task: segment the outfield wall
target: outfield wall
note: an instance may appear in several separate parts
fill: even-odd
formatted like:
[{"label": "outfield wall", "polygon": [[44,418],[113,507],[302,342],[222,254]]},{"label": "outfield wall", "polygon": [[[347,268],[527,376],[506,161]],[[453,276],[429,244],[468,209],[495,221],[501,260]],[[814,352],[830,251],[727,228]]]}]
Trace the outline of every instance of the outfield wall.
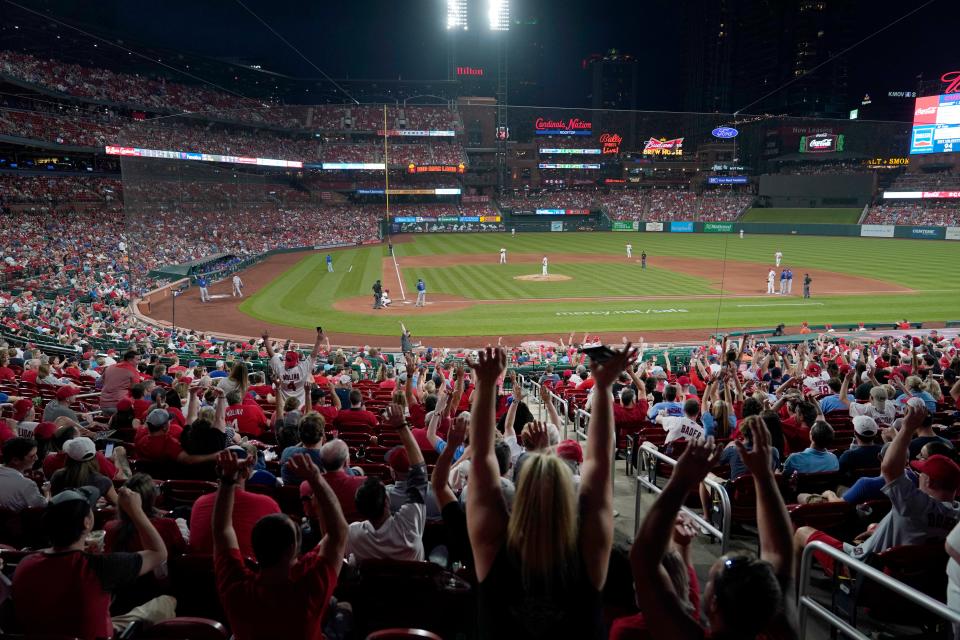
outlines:
[{"label": "outfield wall", "polygon": [[901,226],[887,225],[808,224],[677,221],[658,222],[613,221],[611,230],[617,232],[670,233],[725,233],[738,234],[741,230],[746,234],[807,235],[861,237],[879,237],[938,240],[960,240],[960,227]]}]

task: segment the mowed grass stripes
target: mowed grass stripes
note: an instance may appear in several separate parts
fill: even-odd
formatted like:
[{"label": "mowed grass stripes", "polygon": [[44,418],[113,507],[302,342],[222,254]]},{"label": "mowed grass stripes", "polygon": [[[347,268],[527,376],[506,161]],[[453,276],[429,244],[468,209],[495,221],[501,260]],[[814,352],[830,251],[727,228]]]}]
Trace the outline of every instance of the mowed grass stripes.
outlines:
[{"label": "mowed grass stripes", "polygon": [[[899,320],[938,321],[960,319],[960,242],[887,239],[780,236],[748,236],[743,239],[731,234],[560,233],[520,234],[515,239],[508,234],[421,235],[412,242],[395,244],[397,256],[449,255],[489,253],[491,264],[402,269],[409,298],[418,277],[426,279],[429,294],[443,293],[490,302],[452,313],[342,313],[331,308],[334,300],[369,295],[373,281],[382,276],[383,247],[370,247],[334,252],[335,273],[326,273],[325,253],[311,254],[245,301],[240,310],[254,317],[276,324],[309,328],[319,324],[332,331],[378,335],[395,335],[400,320],[419,336],[504,335],[522,333],[565,334],[572,330],[621,331],[632,334],[655,329],[703,329],[770,326],[782,322],[786,324]],[[817,297],[809,301],[768,297],[604,302],[573,299],[630,296],[697,295],[717,293],[708,283],[715,273],[698,278],[658,268],[657,257],[668,256],[737,260],[771,264],[775,250],[784,252],[784,264],[819,268],[897,283],[916,289],[919,293]],[[511,254],[551,255],[550,272],[571,276],[571,281],[543,283],[518,281],[513,276],[540,273],[540,264],[494,264],[501,245]],[[626,242],[632,243],[635,256],[645,249],[649,256],[649,268],[643,272],[636,263],[563,263],[560,254],[623,255]],[[520,298],[531,302],[506,304]]]},{"label": "mowed grass stripes", "polygon": [[570,280],[543,282],[518,280],[517,277],[540,274],[540,264],[466,265],[439,268],[425,267],[404,269],[403,274],[408,287],[413,287],[419,277],[425,280],[429,292],[450,294],[481,300],[540,299],[714,294],[719,292],[710,287],[705,280],[666,270],[649,268],[643,271],[637,264],[587,263],[564,263],[549,264],[549,274],[565,276]]}]

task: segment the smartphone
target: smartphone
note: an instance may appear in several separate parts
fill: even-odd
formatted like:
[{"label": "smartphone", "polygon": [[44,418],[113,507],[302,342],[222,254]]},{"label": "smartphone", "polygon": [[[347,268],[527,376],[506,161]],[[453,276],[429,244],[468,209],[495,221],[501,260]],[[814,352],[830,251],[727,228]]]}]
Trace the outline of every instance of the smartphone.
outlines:
[{"label": "smartphone", "polygon": [[581,348],[578,351],[588,356],[591,360],[600,364],[608,360],[615,355],[615,352],[606,345],[600,345],[591,347]]},{"label": "smartphone", "polygon": [[111,457],[115,447],[115,444],[111,442],[108,442],[105,447],[104,452],[104,456],[108,458]]}]

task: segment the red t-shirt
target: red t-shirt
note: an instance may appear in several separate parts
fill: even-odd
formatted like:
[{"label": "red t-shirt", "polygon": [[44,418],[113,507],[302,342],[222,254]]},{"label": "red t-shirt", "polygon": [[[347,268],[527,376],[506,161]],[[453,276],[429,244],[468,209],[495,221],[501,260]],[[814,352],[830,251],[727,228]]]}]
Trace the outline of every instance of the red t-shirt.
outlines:
[{"label": "red t-shirt", "polygon": [[133,401],[134,417],[140,421],[144,421],[150,407],[153,403],[148,399],[138,399]]},{"label": "red t-shirt", "polygon": [[[175,520],[171,518],[154,517],[150,520],[163,540],[168,551],[168,556],[181,555],[187,551],[187,545]],[[110,520],[104,526],[105,534],[104,547],[107,552],[117,551],[117,536],[121,524],[119,520]],[[145,549],[138,534],[134,534],[123,546],[122,551],[138,552]]]},{"label": "red t-shirt", "polygon": [[3,366],[4,367],[0,367],[0,380],[5,380],[14,381],[16,378],[14,371],[11,368]]},{"label": "red t-shirt", "polygon": [[637,399],[631,407],[625,407],[619,403],[614,403],[613,408],[613,412],[615,425],[619,428],[630,427],[638,427],[647,421],[648,405],[647,401],[643,399]]},{"label": "red t-shirt", "polygon": [[[42,463],[43,472],[47,478],[51,477],[54,472],[65,467],[66,461],[66,454],[62,452],[56,452],[45,457]],[[116,468],[113,462],[109,459],[105,457],[101,451],[96,451],[96,457],[100,473],[108,478],[113,479],[116,474]]]},{"label": "red t-shirt", "polygon": [[[20,562],[14,575],[12,590],[19,625],[32,635],[39,634],[58,635],[88,639],[114,637],[110,613],[111,592],[130,584],[138,577],[142,564],[141,555],[133,553],[89,554],[79,551],[67,551],[55,553],[37,553],[29,555]],[[55,614],[51,616],[51,606],[56,608]]]},{"label": "red t-shirt", "polygon": [[160,462],[174,462],[182,451],[179,441],[168,433],[160,435],[151,435],[146,428],[141,428],[135,438],[135,442],[138,459]]},{"label": "red t-shirt", "polygon": [[115,408],[118,401],[128,396],[131,386],[140,382],[141,376],[134,366],[124,361],[105,369],[102,375],[102,385],[100,403],[101,408]]},{"label": "red t-shirt", "polygon": [[323,417],[326,428],[330,428],[335,420],[339,412],[337,408],[331,405],[323,405],[319,406],[314,406],[313,409]]},{"label": "red t-shirt", "polygon": [[303,556],[290,568],[288,582],[281,584],[263,584],[259,575],[246,567],[241,552],[235,549],[216,552],[214,563],[217,587],[227,620],[237,640],[272,640],[277,637],[301,640],[319,640],[323,638],[321,622],[337,582],[337,572],[319,556],[319,546]]},{"label": "red t-shirt", "polygon": [[[643,612],[633,615],[615,619],[612,623],[609,634],[609,640],[652,640]],[[693,603],[694,608],[691,614],[699,622],[700,589],[696,572],[692,566],[688,566],[688,575],[689,585],[688,596],[689,602]]]},{"label": "red t-shirt", "polygon": [[[274,499],[268,496],[247,492],[238,488],[235,492],[234,510],[232,520],[241,552],[244,557],[253,556],[252,541],[252,528],[262,517],[280,512],[280,508]],[[211,493],[202,496],[195,501],[191,513],[190,528],[191,532],[190,549],[192,553],[209,554],[213,552],[212,517],[216,493]],[[263,609],[257,612],[262,614]]]},{"label": "red t-shirt", "polygon": [[785,459],[790,453],[804,451],[810,444],[809,428],[798,425],[794,417],[790,417],[781,421],[781,429],[784,439],[784,447],[785,451],[781,454],[781,459]]},{"label": "red t-shirt", "polygon": [[337,471],[323,473],[323,476],[327,483],[338,498],[345,517],[348,522],[361,521],[365,519],[358,512],[355,501],[355,495],[357,490],[363,483],[365,479],[363,476],[352,476],[341,469]]},{"label": "red t-shirt", "polygon": [[21,376],[21,381],[24,382],[36,384],[37,383],[38,371],[36,370],[25,370]]},{"label": "red t-shirt", "polygon": [[240,434],[255,437],[261,436],[268,424],[265,414],[259,406],[255,403],[251,404],[243,403],[242,404],[227,406],[225,413],[225,419],[227,424],[233,426]]},{"label": "red t-shirt", "polygon": [[6,420],[0,418],[0,444],[1,444],[17,436],[14,430],[10,426]]},{"label": "red t-shirt", "polygon": [[409,408],[409,417],[411,422],[415,427],[424,428],[425,426],[425,421],[426,411],[423,405],[419,403],[412,403]]},{"label": "red t-shirt", "polygon": [[378,419],[372,412],[362,409],[351,409],[341,409],[334,420],[334,424],[338,429],[343,428],[367,427],[370,431],[378,426]]},{"label": "red t-shirt", "polygon": [[273,393],[273,387],[269,385],[254,385],[248,389],[257,395],[257,396],[266,398]]},{"label": "red t-shirt", "polygon": [[382,390],[392,390],[396,389],[397,384],[395,379],[386,379],[379,383],[379,388]]}]

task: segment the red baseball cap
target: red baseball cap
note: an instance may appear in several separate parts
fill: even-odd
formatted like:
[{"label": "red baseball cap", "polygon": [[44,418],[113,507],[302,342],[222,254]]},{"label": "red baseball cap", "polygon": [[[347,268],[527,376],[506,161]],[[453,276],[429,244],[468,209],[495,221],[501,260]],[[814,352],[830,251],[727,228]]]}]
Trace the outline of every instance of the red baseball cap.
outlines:
[{"label": "red baseball cap", "polygon": [[78,395],[81,392],[78,388],[71,385],[67,385],[59,388],[56,393],[56,399],[60,401],[64,400],[70,397]]},{"label": "red baseball cap", "polygon": [[822,371],[820,366],[815,363],[810,363],[805,370],[806,375],[811,377],[820,375]]},{"label": "red baseball cap", "polygon": [[910,463],[911,467],[918,472],[926,474],[930,479],[931,483],[940,489],[951,490],[955,493],[960,487],[960,466],[946,456],[938,454],[929,457],[925,460],[916,460]]},{"label": "red baseball cap", "polygon": [[397,473],[405,473],[409,471],[410,467],[409,459],[406,451],[404,447],[398,445],[387,451],[384,457],[385,462]]},{"label": "red baseball cap", "polygon": [[573,439],[568,439],[560,442],[557,446],[557,454],[560,458],[580,464],[583,462],[583,453],[581,445]]},{"label": "red baseball cap", "polygon": [[299,362],[299,353],[291,350],[286,352],[285,357],[285,364],[286,368],[292,368],[297,366]]},{"label": "red baseball cap", "polygon": [[299,491],[301,500],[305,498],[313,496],[313,491],[311,486],[308,481],[302,481],[299,487]]},{"label": "red baseball cap", "polygon": [[22,398],[14,404],[14,421],[20,422],[24,420],[30,409],[34,406],[32,400],[26,398]]},{"label": "red baseball cap", "polygon": [[133,409],[133,401],[129,398],[123,398],[117,402],[116,407],[117,411],[125,411]]},{"label": "red baseball cap", "polygon": [[52,438],[58,428],[56,424],[52,422],[40,422],[34,430],[33,435],[35,439],[48,439]]}]

